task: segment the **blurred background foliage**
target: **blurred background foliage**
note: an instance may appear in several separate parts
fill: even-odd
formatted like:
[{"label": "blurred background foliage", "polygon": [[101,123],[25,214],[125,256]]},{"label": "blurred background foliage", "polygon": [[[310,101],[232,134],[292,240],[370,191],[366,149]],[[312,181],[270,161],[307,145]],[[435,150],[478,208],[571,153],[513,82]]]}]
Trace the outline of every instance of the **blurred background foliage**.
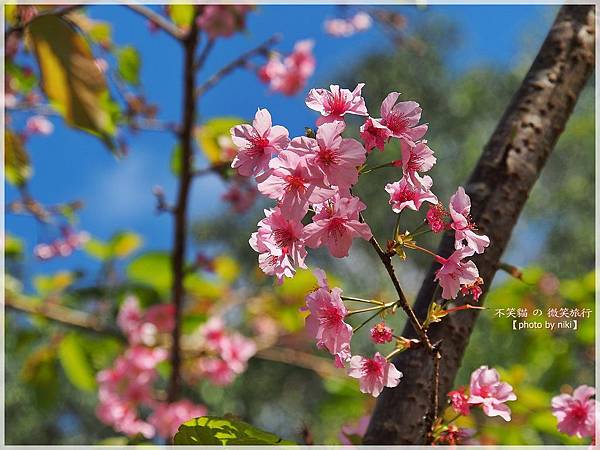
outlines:
[{"label": "blurred background foliage", "polygon": [[[465,384],[471,371],[483,364],[498,368],[517,393],[518,401],[510,403],[514,420],[509,423],[475,414],[457,423],[479,430],[475,438],[486,444],[553,444],[582,443],[557,432],[555,419],[550,413],[550,399],[568,385],[594,384],[594,317],[579,320],[579,331],[511,330],[510,320],[493,317],[494,308],[563,306],[593,309],[595,288],[594,265],[594,87],[591,83],[584,91],[570,121],[531,196],[513,236],[505,261],[526,267],[522,282],[499,275],[491,292],[473,335],[456,385]],[[423,119],[430,124],[429,142],[439,160],[432,172],[437,195],[445,201],[467,177],[537,50],[524,45],[523,64],[512,72],[505,67],[476,67],[456,76],[447,66],[447,58],[462,37],[460,31],[443,17],[429,17],[412,24],[413,36],[424,45],[399,45],[392,50],[375,53],[327,79],[314,80],[313,85],[323,86],[332,81],[350,87],[365,81],[367,105],[373,116],[388,91],[401,91],[403,99],[416,99],[424,109]],[[118,338],[66,328],[39,317],[10,312],[6,317],[6,443],[15,444],[128,443],[95,419],[95,373],[108,366],[123,347]],[[198,250],[219,258],[189,275],[185,283],[190,293],[184,330],[203,322],[218,302],[232,303],[227,319],[250,331],[265,317],[275,323],[285,344],[322,357],[302,332],[303,316],[298,312],[306,292],[316,284],[311,274],[303,272],[274,290],[272,281],[256,270],[256,255],[247,244],[266,203],[261,201],[245,215],[229,214],[194,223],[193,236]],[[293,440],[335,445],[340,426],[368,414],[375,401],[359,392],[354,381],[326,370],[320,371],[254,357],[245,373],[224,389],[201,381],[185,394],[207,405],[211,415],[232,413],[257,426]],[[144,251],[140,236],[122,231],[106,242],[93,239],[84,250],[103,263],[95,284],[82,281],[81,274],[66,270],[47,277],[29,274],[22,265],[23,243],[15,236],[6,236],[6,292],[34,306],[52,302],[90,313],[109,329],[125,293],[134,292],[145,306],[164,301],[170,284],[167,253]],[[391,286],[366,243],[356,241],[349,259],[333,261],[323,250],[311,253],[311,266],[323,266],[348,295],[373,297],[391,295]],[[391,234],[395,218],[387,206],[384,184],[397,178],[397,172],[388,168],[362,177],[356,191],[368,206],[365,217],[381,241]],[[407,261],[396,265],[408,294],[415,295],[430,261],[419,254],[410,254]],[[123,61],[121,76],[132,84],[138,83],[133,52],[125,47],[118,52]],[[391,144],[384,154],[372,154],[371,165],[400,157],[399,149]],[[21,282],[31,276],[36,293],[24,295]],[[374,349],[365,337],[355,350],[370,353]],[[411,229],[418,224],[416,214],[407,217],[402,226]],[[398,315],[389,319],[395,330],[401,330],[404,320]],[[435,249],[438,237],[427,234],[424,245]],[[101,40],[104,35],[96,28],[89,33]]]}]

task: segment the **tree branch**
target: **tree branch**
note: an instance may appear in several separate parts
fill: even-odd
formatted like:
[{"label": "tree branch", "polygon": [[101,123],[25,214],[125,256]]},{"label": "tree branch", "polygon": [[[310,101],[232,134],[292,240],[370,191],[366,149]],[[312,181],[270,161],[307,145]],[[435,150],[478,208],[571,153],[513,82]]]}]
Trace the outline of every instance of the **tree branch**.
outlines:
[{"label": "tree branch", "polygon": [[[578,97],[594,68],[594,32],[595,14],[593,5],[569,5],[562,7],[529,72],[516,93],[485,148],[466,186],[466,190],[472,199],[472,217],[483,233],[490,237],[491,244],[485,253],[474,258],[486,286],[490,286],[513,229],[534,184],[566,124]],[[425,444],[428,435],[427,422],[422,419],[428,411],[432,386],[423,379],[423,374],[434,370],[432,358],[424,350],[417,350],[409,355],[401,353],[394,360],[395,366],[405,374],[402,381],[395,389],[385,389],[379,398],[363,443],[368,444]],[[440,348],[444,356],[440,364],[439,395],[443,399],[452,386],[479,311],[471,309],[456,317],[451,314],[429,328],[428,333],[432,340],[444,339]],[[432,265],[413,306],[417,317],[424,319],[433,297],[436,265]],[[447,256],[454,250],[452,233],[446,233],[437,252],[440,256]],[[413,333],[411,327],[406,326],[404,331],[409,335]],[[457,303],[465,303],[460,298]]]},{"label": "tree branch", "polygon": [[281,40],[281,35],[276,34],[257,47],[246,52],[225,66],[200,85],[196,91],[196,96],[199,97],[212,88],[223,78],[238,68],[245,66],[252,57],[262,54],[267,54],[270,48]]},{"label": "tree branch", "polygon": [[178,40],[183,40],[185,36],[184,32],[171,22],[162,16],[146,6],[133,3],[124,5],[128,7],[128,8],[149,20],[164,31],[171,35],[173,37]]},{"label": "tree branch", "polygon": [[189,33],[183,42],[185,55],[183,84],[184,88],[183,121],[180,138],[181,153],[179,183],[177,201],[173,209],[174,219],[174,241],[171,260],[173,277],[172,288],[172,301],[175,307],[175,326],[173,332],[173,346],[171,354],[171,374],[168,389],[168,402],[174,402],[179,394],[181,360],[180,347],[181,323],[183,304],[185,294],[184,289],[187,225],[187,214],[189,194],[193,177],[193,150],[192,146],[193,130],[196,116],[195,79],[195,67],[194,60],[199,38],[199,31],[194,18],[191,25]]}]

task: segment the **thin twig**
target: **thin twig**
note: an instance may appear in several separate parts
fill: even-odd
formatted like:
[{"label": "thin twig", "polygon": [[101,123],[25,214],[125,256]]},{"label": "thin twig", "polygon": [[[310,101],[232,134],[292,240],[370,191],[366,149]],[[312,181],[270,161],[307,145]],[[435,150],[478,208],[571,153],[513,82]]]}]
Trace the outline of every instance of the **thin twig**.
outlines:
[{"label": "thin twig", "polygon": [[26,298],[15,295],[7,290],[5,298],[5,305],[9,308],[18,311],[47,318],[64,325],[85,331],[115,337],[122,341],[126,339],[119,330],[103,324],[95,315],[63,306],[58,304],[45,302],[38,303]]},{"label": "thin twig", "polygon": [[311,370],[323,377],[334,377],[339,376],[344,373],[335,368],[329,359],[313,355],[309,353],[299,351],[294,349],[282,347],[271,347],[260,350],[256,353],[255,357],[265,360],[279,362]]},{"label": "thin twig", "polygon": [[183,40],[185,36],[184,32],[171,22],[162,16],[146,6],[141,5],[137,4],[128,4],[124,6],[126,6],[135,12],[141,15],[149,20],[176,39],[179,40]]},{"label": "thin twig", "polygon": [[199,70],[201,70],[205,63],[208,56],[212,50],[213,46],[214,48],[215,39],[211,37],[208,40],[194,65],[194,69],[198,71]]},{"label": "thin twig", "polygon": [[39,13],[29,20],[23,23],[17,25],[10,28],[5,31],[5,41],[12,33],[19,33],[23,31],[32,21],[39,17],[43,16],[52,15],[63,16],[85,5],[78,4],[76,5],[71,5],[60,8],[50,10]]},{"label": "thin twig", "polygon": [[262,54],[267,54],[270,48],[281,40],[281,34],[275,34],[259,46],[244,53],[234,60],[222,68],[214,74],[201,85],[200,85],[196,91],[196,96],[200,97],[207,91],[213,87],[223,78],[238,68],[243,67],[247,64],[252,57]]},{"label": "thin twig", "polygon": [[194,60],[199,38],[199,31],[194,17],[189,33],[183,42],[185,52],[183,86],[184,86],[183,123],[180,136],[180,170],[177,200],[173,210],[174,216],[174,241],[171,259],[173,279],[172,286],[172,301],[175,308],[175,325],[173,331],[173,346],[170,359],[171,365],[171,373],[168,388],[168,401],[174,402],[179,394],[181,361],[180,346],[181,324],[183,304],[185,294],[184,287],[187,225],[188,219],[187,215],[189,195],[193,178],[193,150],[192,146],[193,130],[196,116],[195,79]]}]

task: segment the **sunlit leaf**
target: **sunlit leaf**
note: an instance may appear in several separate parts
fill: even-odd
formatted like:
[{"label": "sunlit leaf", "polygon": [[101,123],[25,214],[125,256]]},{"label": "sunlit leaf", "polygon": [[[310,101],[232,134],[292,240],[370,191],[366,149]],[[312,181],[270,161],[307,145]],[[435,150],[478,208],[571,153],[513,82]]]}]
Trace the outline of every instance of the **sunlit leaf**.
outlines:
[{"label": "sunlit leaf", "polygon": [[22,186],[30,177],[32,173],[28,154],[23,145],[21,138],[13,132],[9,130],[5,130],[5,175],[8,182],[16,186]]},{"label": "sunlit leaf", "polygon": [[84,244],[83,249],[86,253],[101,261],[107,260],[110,256],[110,247],[108,244],[104,243],[97,239],[90,239]]},{"label": "sunlit leaf", "polygon": [[239,275],[240,271],[240,267],[236,260],[228,256],[224,255],[220,255],[213,259],[215,272],[220,278],[229,283],[231,283],[236,280]]},{"label": "sunlit leaf", "polygon": [[181,146],[177,143],[173,149],[171,156],[170,166],[172,173],[176,176],[180,176],[181,170]]},{"label": "sunlit leaf", "polygon": [[93,391],[96,386],[95,376],[78,337],[74,332],[65,336],[61,341],[58,350],[58,356],[67,377],[72,384],[78,388],[85,391]]},{"label": "sunlit leaf", "polygon": [[118,75],[125,81],[130,84],[136,86],[140,84],[140,75],[141,61],[139,53],[134,47],[130,46],[120,48],[117,52]]},{"label": "sunlit leaf", "polygon": [[195,6],[193,5],[177,4],[173,4],[168,7],[169,11],[169,15],[174,23],[179,27],[185,29],[189,27],[194,17],[194,12]]},{"label": "sunlit leaf", "polygon": [[246,122],[243,119],[235,117],[222,117],[209,120],[196,129],[195,136],[199,146],[209,162],[213,164],[221,162],[230,161],[233,159],[233,155],[223,151],[223,139],[231,146],[230,133],[230,129],[235,126]]},{"label": "sunlit leaf", "polygon": [[33,283],[37,291],[40,295],[47,295],[61,292],[71,285],[75,281],[76,277],[74,273],[67,271],[61,271],[51,275],[38,275],[33,278]]},{"label": "sunlit leaf", "polygon": [[165,294],[169,291],[172,282],[171,269],[171,265],[170,255],[165,252],[154,251],[145,253],[139,256],[130,263],[127,269],[127,273],[130,279],[136,281],[146,284],[155,288],[160,293]]},{"label": "sunlit leaf", "polygon": [[124,258],[128,256],[134,252],[142,245],[143,241],[141,237],[137,234],[132,232],[121,232],[113,236],[110,241],[111,251],[112,255],[117,258]]},{"label": "sunlit leaf", "polygon": [[88,30],[88,34],[93,41],[101,45],[106,46],[110,45],[111,41],[111,35],[112,31],[111,26],[108,22],[92,21],[90,26]]},{"label": "sunlit leaf", "polygon": [[208,416],[190,420],[181,425],[174,437],[174,445],[297,445],[293,442],[284,440],[276,435],[259,429],[239,420]]},{"label": "sunlit leaf", "polygon": [[111,99],[104,76],[97,65],[87,42],[71,23],[65,19],[56,15],[41,15],[31,21],[27,29],[29,39],[39,66],[42,78],[41,86],[53,106],[64,117],[67,124],[98,136],[114,151],[115,147],[113,139],[116,129],[115,124],[114,103]]},{"label": "sunlit leaf", "polygon": [[23,257],[23,250],[24,246],[22,240],[9,233],[6,233],[4,243],[4,253],[6,258],[10,258],[17,259]]}]

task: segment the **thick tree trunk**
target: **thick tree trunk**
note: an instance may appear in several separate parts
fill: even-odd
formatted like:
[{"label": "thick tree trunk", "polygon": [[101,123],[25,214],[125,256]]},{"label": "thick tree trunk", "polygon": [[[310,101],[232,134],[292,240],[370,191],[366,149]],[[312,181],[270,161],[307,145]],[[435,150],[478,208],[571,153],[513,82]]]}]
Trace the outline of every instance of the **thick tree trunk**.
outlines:
[{"label": "thick tree trunk", "polygon": [[[580,93],[594,69],[595,9],[593,5],[571,6],[562,7],[529,72],[514,96],[484,150],[465,188],[472,200],[472,216],[482,232],[490,237],[492,243],[485,253],[474,259],[486,286],[490,286],[513,229],[531,190],[566,123]],[[426,351],[414,349],[399,354],[393,362],[405,374],[399,387],[384,390],[378,400],[363,444],[424,444],[427,432],[424,419],[430,406],[432,358]],[[433,324],[429,332],[432,343],[441,340],[440,409],[444,408],[446,395],[451,389],[465,349],[479,313],[473,310],[447,316],[441,323]],[[434,272],[440,265],[433,264],[421,288],[414,306],[417,317],[424,319],[434,291]],[[446,257],[453,249],[453,233],[446,233],[437,253]],[[407,324],[403,336],[415,337],[413,329]]]}]

